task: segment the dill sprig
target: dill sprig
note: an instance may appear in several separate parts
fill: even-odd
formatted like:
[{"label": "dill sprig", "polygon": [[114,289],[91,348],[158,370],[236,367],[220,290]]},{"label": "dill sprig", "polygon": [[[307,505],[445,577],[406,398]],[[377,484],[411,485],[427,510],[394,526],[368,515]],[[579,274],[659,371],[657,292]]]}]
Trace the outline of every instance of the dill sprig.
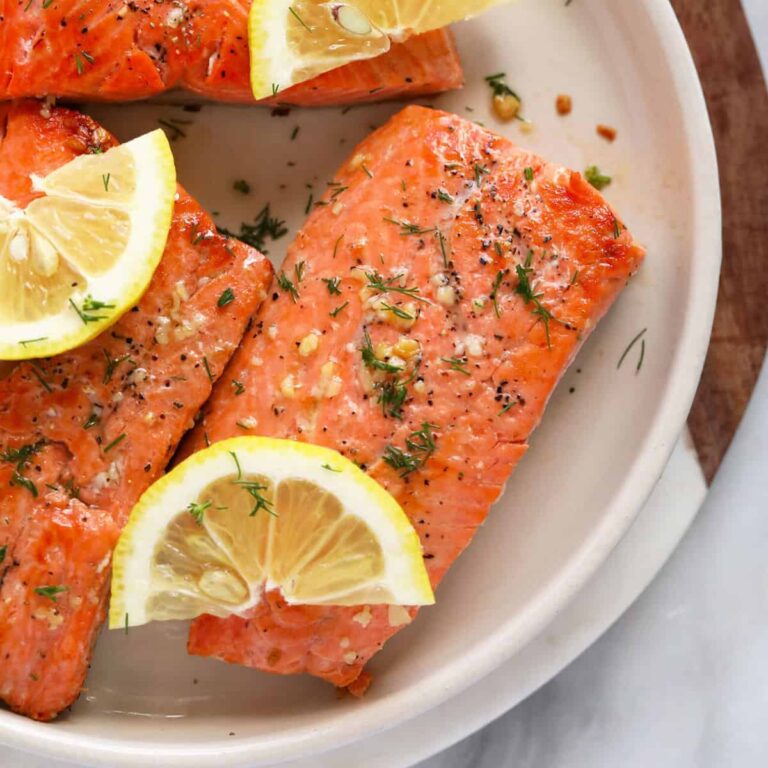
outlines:
[{"label": "dill sprig", "polygon": [[436,440],[432,431],[439,428],[435,425],[423,422],[420,430],[412,432],[405,441],[407,451],[390,445],[386,448],[383,460],[395,469],[400,471],[401,477],[405,477],[423,466],[436,450]]},{"label": "dill sprig", "polygon": [[498,300],[498,295],[500,287],[504,278],[507,273],[507,270],[500,270],[497,274],[492,284],[492,289],[490,293],[490,296],[494,309],[497,318],[501,316],[501,309]]},{"label": "dill sprig", "polygon": [[389,217],[384,217],[384,221],[395,225],[399,227],[401,236],[408,236],[426,234],[434,232],[436,228],[422,228],[421,226],[403,220],[399,220]]},{"label": "dill sprig", "polygon": [[39,452],[46,444],[46,440],[40,440],[34,443],[24,445],[17,448],[8,448],[0,452],[0,461],[16,464],[10,481],[10,485],[26,488],[34,497],[38,497],[38,491],[37,487],[33,481],[22,474],[27,467],[32,456]]},{"label": "dill sprig", "polygon": [[466,376],[471,376],[470,372],[464,367],[468,362],[466,357],[458,358],[452,358],[440,357],[441,361],[448,363],[450,366],[451,370],[458,372]]},{"label": "dill sprig", "polygon": [[253,223],[241,223],[239,234],[222,227],[217,228],[222,235],[236,238],[267,255],[267,243],[280,239],[288,233],[288,229],[285,225],[285,221],[271,215],[270,204],[266,204],[256,216]]},{"label": "dill sprig", "polygon": [[276,278],[279,288],[283,291],[289,294],[293,302],[296,303],[299,295],[297,287],[288,277],[284,271],[281,271]]},{"label": "dill sprig", "polygon": [[333,277],[331,278],[322,278],[322,282],[325,282],[329,295],[341,295],[341,291],[339,287],[342,280],[338,277]]},{"label": "dill sprig", "polygon": [[427,299],[419,295],[420,291],[418,287],[410,288],[396,283],[404,277],[402,274],[386,279],[377,271],[365,272],[368,283],[366,287],[379,293],[395,293],[407,296],[421,302],[428,303]]},{"label": "dill sprig", "polygon": [[48,586],[35,587],[34,592],[38,595],[48,598],[54,602],[58,601],[57,595],[62,593],[68,591],[69,587],[61,585],[52,585]]},{"label": "dill sprig", "polygon": [[98,322],[102,320],[107,319],[108,315],[96,314],[90,314],[93,312],[97,312],[104,309],[114,309],[115,305],[96,300],[89,294],[83,299],[82,307],[78,307],[70,297],[69,302],[80,318],[84,325],[94,322]]},{"label": "dill sprig", "polygon": [[268,490],[268,486],[255,481],[245,480],[237,480],[232,483],[239,486],[249,494],[255,501],[254,507],[250,513],[251,517],[255,516],[262,508],[271,515],[277,517],[277,513],[273,509],[273,502],[264,496],[262,491]]},{"label": "dill sprig", "polygon": [[519,101],[522,101],[521,97],[506,83],[506,73],[501,72],[485,77],[486,82],[492,90],[494,96],[512,96]]},{"label": "dill sprig", "polygon": [[531,313],[536,316],[544,323],[547,346],[551,351],[551,345],[549,324],[551,320],[555,319],[551,312],[541,303],[540,299],[543,293],[537,293],[531,282],[530,277],[533,273],[531,266],[533,255],[533,251],[529,251],[524,264],[516,266],[516,270],[518,281],[515,292],[523,298],[526,304],[532,304],[535,306]]},{"label": "dill sprig", "polygon": [[187,509],[195,520],[198,525],[202,525],[204,513],[212,506],[212,502],[209,500],[200,504],[192,501],[188,506]]}]

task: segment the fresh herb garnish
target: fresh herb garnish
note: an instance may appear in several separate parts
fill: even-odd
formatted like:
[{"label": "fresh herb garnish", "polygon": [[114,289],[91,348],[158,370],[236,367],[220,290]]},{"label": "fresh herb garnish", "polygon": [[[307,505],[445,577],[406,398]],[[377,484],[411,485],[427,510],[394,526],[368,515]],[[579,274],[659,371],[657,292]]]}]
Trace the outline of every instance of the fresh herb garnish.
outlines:
[{"label": "fresh herb garnish", "polygon": [[235,295],[232,288],[230,286],[224,290],[220,296],[217,301],[217,307],[222,308],[232,303],[235,299]]},{"label": "fresh herb garnish", "polygon": [[50,586],[46,586],[36,587],[34,590],[35,593],[43,597],[46,597],[54,602],[58,601],[57,595],[58,595],[69,590],[68,586],[52,585]]},{"label": "fresh herb garnish", "polygon": [[584,173],[585,179],[596,189],[600,191],[612,183],[612,177],[604,174],[603,175],[598,166],[592,165],[587,168]]},{"label": "fresh herb garnish", "polygon": [[501,72],[490,76],[486,76],[485,79],[492,91],[494,96],[512,96],[520,101],[523,101],[518,94],[507,85],[506,81],[506,73]]},{"label": "fresh herb garnish", "polygon": [[526,180],[530,182],[531,181],[533,181],[534,177],[534,172],[532,167],[526,167],[524,170],[524,175]]},{"label": "fresh herb garnish", "polygon": [[293,302],[296,303],[299,295],[297,287],[287,276],[284,271],[281,271],[277,277],[277,282],[280,289],[289,294]]},{"label": "fresh herb garnish", "polygon": [[112,358],[107,350],[103,348],[103,353],[106,360],[106,365],[103,379],[103,383],[106,384],[110,382],[117,367],[124,362],[131,360],[130,354],[126,354],[118,358]]},{"label": "fresh herb garnish", "polygon": [[103,309],[114,309],[115,305],[96,300],[89,294],[85,298],[80,309],[70,297],[69,302],[80,318],[84,325],[94,322],[98,322],[108,318],[108,315],[100,314],[90,314]]},{"label": "fresh herb garnish", "polygon": [[205,355],[203,358],[203,363],[206,374],[210,382],[213,383],[214,379],[208,360]]},{"label": "fresh herb garnish", "polygon": [[40,440],[34,443],[24,445],[17,448],[10,448],[0,451],[0,461],[11,463],[15,463],[15,469],[10,481],[10,485],[26,488],[34,497],[38,497],[38,490],[33,481],[22,474],[27,467],[32,456],[39,452],[46,444],[46,440]]},{"label": "fresh herb garnish", "polygon": [[345,302],[334,310],[328,313],[331,317],[335,318],[349,305],[349,301],[345,301]]},{"label": "fresh herb garnish", "polygon": [[111,176],[111,175],[112,174],[108,173],[106,174],[102,174],[102,179],[105,192],[109,190],[109,184]]},{"label": "fresh herb garnish", "polygon": [[263,495],[262,491],[268,490],[268,486],[254,481],[242,480],[238,480],[233,483],[243,488],[255,501],[255,505],[249,516],[254,517],[262,508],[271,515],[277,517],[277,515],[272,508],[274,503],[268,499]]},{"label": "fresh herb garnish", "polygon": [[379,391],[378,403],[382,405],[383,414],[402,421],[402,410],[408,395],[408,385],[412,383],[418,375],[419,363],[417,363],[412,373],[407,379],[391,378],[382,383],[378,383],[376,386]]},{"label": "fresh herb garnish", "polygon": [[449,267],[449,260],[447,251],[446,246],[446,242],[445,237],[440,229],[436,227],[435,231],[438,239],[439,246],[441,251],[444,269]]},{"label": "fresh herb garnish", "polygon": [[2,564],[5,558],[7,550],[7,545],[2,545],[4,546],[0,546],[0,564]]},{"label": "fresh herb garnish", "polygon": [[313,29],[308,26],[292,6],[289,6],[289,11],[304,28],[311,33],[313,33]]},{"label": "fresh herb garnish", "polygon": [[391,278],[385,279],[381,274],[375,271],[365,273],[368,280],[367,287],[379,293],[395,293],[407,296],[421,302],[428,303],[428,300],[419,295],[420,291],[418,287],[409,288],[396,283],[405,275],[397,275]]},{"label": "fresh herb garnish", "polygon": [[234,394],[237,396],[242,395],[246,390],[245,386],[242,382],[233,379],[231,383],[232,383],[234,390]]},{"label": "fresh herb garnish", "polygon": [[127,437],[126,433],[122,433],[105,447],[104,447],[103,451],[105,454],[107,453],[123,441]]},{"label": "fresh herb garnish", "polygon": [[35,498],[38,497],[38,489],[34,482],[30,479],[24,476],[17,470],[13,474],[10,481],[10,486],[17,486],[26,488]]},{"label": "fresh herb garnish", "polygon": [[212,502],[209,500],[201,504],[192,501],[188,506],[187,509],[195,520],[198,525],[202,525],[204,512],[212,506]]},{"label": "fresh herb garnish", "polygon": [[498,293],[502,282],[508,270],[500,270],[494,279],[490,296],[494,309],[497,318],[501,316],[501,309],[498,300]]},{"label": "fresh herb garnish", "polygon": [[338,288],[342,280],[338,277],[334,277],[332,278],[322,278],[322,280],[326,285],[329,294],[334,295],[341,295],[341,290]]},{"label": "fresh herb garnish", "polygon": [[94,411],[89,416],[83,425],[83,429],[87,430],[101,422],[100,415]]},{"label": "fresh herb garnish", "polygon": [[237,479],[238,481],[242,479],[242,471],[240,463],[238,458],[234,450],[229,452],[233,459],[235,463],[237,470]]},{"label": "fresh herb garnish", "polygon": [[[336,469],[332,467],[328,464],[322,464],[321,466],[322,468],[335,473],[341,473],[342,470]],[[0,562],[2,562],[1,559]]]},{"label": "fresh herb garnish", "polygon": [[39,382],[47,392],[51,393],[53,390],[49,383],[46,380],[36,365],[32,363],[32,371],[33,375],[37,378]]},{"label": "fresh herb garnish", "polygon": [[441,188],[439,188],[436,193],[437,199],[443,202],[450,203],[454,203],[454,198],[446,191]]},{"label": "fresh herb garnish", "polygon": [[413,315],[399,307],[382,301],[378,306],[379,309],[390,312],[397,317],[407,321],[411,321],[415,319],[414,315]]},{"label": "fresh herb garnish", "polygon": [[468,362],[466,357],[458,358],[452,358],[440,357],[441,361],[448,363],[450,366],[451,370],[458,372],[466,376],[471,376],[470,372],[464,367]]},{"label": "fresh herb garnish", "polygon": [[400,471],[401,477],[405,477],[423,466],[436,450],[435,436],[432,431],[439,428],[435,425],[424,422],[420,430],[412,432],[406,440],[406,451],[393,446],[387,446],[383,460],[395,469]]},{"label": "fresh herb garnish", "polygon": [[240,179],[233,182],[233,189],[238,192],[244,195],[250,194],[251,188],[247,181]]},{"label": "fresh herb garnish", "polygon": [[541,303],[540,299],[543,293],[536,293],[534,288],[531,283],[530,276],[534,273],[531,266],[533,255],[533,251],[529,251],[524,264],[515,266],[518,279],[518,284],[515,289],[515,292],[522,297],[526,304],[533,304],[534,306],[532,313],[544,322],[547,347],[551,350],[550,330],[549,323],[555,318],[548,309]]},{"label": "fresh herb garnish", "polygon": [[403,220],[399,220],[389,217],[384,217],[384,221],[400,227],[401,233],[400,231],[401,236],[406,236],[426,234],[434,232],[436,228],[423,228],[418,225]]},{"label": "fresh herb garnish", "polygon": [[266,204],[255,218],[253,224],[241,223],[239,233],[235,233],[222,227],[217,228],[221,234],[236,238],[265,254],[269,253],[265,247],[268,241],[275,241],[286,235],[288,231],[284,221],[271,215],[270,205]]},{"label": "fresh herb garnish", "polygon": [[645,349],[645,342],[644,337],[648,329],[646,327],[639,332],[631,341],[624,351],[619,360],[617,366],[617,370],[620,369],[626,358],[638,341],[642,340],[641,353],[639,361],[636,368],[636,372],[639,372],[644,359]]},{"label": "fresh herb garnish", "polygon": [[159,119],[156,121],[165,129],[170,132],[169,139],[171,141],[175,141],[181,138],[186,138],[186,132],[176,124],[179,121]]}]

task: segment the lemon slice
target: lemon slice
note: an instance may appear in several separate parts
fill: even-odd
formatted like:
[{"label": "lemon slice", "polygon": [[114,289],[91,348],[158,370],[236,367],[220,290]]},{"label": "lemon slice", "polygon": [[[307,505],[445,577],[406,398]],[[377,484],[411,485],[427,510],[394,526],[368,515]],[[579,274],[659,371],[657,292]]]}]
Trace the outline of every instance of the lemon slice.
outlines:
[{"label": "lemon slice", "polygon": [[249,40],[252,90],[255,98],[260,99],[275,95],[286,88],[353,61],[376,57],[388,51],[393,41],[403,40],[412,34],[424,33],[473,16],[510,0],[352,0],[348,2],[328,2],[324,0],[252,0],[249,17]]},{"label": "lemon slice", "polygon": [[14,360],[53,355],[81,345],[118,320],[143,295],[162,256],[170,226],[176,189],[176,176],[172,153],[163,130],[158,130],[99,154],[81,155],[44,178],[32,177],[34,190],[42,194],[23,209],[0,197],[0,359]]},{"label": "lemon slice", "polygon": [[118,543],[113,561],[110,627],[136,626],[155,620],[188,619],[206,613],[221,616],[241,613],[259,602],[265,590],[278,588],[289,604],[320,605],[351,605],[374,604],[422,605],[434,602],[418,536],[396,501],[382,487],[334,450],[298,442],[258,437],[243,437],[220,442],[190,457],[155,484],[140,498]]}]

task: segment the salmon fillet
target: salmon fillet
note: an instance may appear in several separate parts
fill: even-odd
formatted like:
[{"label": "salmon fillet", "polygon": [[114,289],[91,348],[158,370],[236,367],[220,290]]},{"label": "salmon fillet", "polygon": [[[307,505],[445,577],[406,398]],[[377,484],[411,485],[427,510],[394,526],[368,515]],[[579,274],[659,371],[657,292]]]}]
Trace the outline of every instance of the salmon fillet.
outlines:
[{"label": "salmon fillet", "polygon": [[[16,711],[44,721],[53,717],[76,699],[85,677],[95,635],[104,618],[112,549],[130,510],[142,492],[159,477],[229,359],[257,305],[262,301],[273,272],[267,260],[251,248],[218,235],[209,216],[180,188],[164,257],[142,301],[106,332],[83,347],[55,357],[22,363],[0,385],[0,698]],[[116,140],[84,114],[56,108],[43,118],[39,102],[0,105],[0,194],[24,207],[34,196],[29,174],[45,175],[80,154],[113,146]],[[236,299],[222,308],[216,303],[227,287]]]},{"label": "salmon fillet", "polygon": [[[0,0],[0,99],[43,96],[110,101],[125,101],[145,98],[179,87],[214,100],[253,103],[249,79],[249,56],[247,40],[247,18],[251,0],[199,0],[184,4],[138,0],[126,3],[121,0]],[[378,60],[356,62],[279,94],[279,102],[310,106],[353,103],[397,97],[409,97],[461,87],[463,75],[451,32],[442,29],[395,45]]]},{"label": "salmon fillet", "polygon": [[[249,433],[306,441],[335,448],[365,469],[398,500],[420,535],[425,563],[434,587],[470,541],[522,456],[554,388],[579,347],[640,265],[644,254],[608,204],[578,173],[560,168],[457,116],[411,106],[365,140],[353,153],[291,247],[279,283],[229,367],[225,378],[241,381],[246,391],[236,397],[225,381],[216,388],[182,453],[194,452],[207,442]],[[369,682],[363,667],[391,635],[411,621],[417,610],[381,606],[337,607],[288,606],[275,591],[244,617],[199,617],[191,628],[188,651],[276,673],[310,673],[360,694]]]}]

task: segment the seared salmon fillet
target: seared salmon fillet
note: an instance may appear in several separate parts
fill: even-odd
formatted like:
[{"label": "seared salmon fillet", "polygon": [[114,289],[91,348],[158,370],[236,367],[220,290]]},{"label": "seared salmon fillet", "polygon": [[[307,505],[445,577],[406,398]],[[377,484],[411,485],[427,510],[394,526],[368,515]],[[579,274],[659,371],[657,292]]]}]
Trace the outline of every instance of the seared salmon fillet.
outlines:
[{"label": "seared salmon fillet", "polygon": [[[142,301],[113,326],[87,345],[59,356],[20,364],[0,384],[0,696],[13,709],[37,719],[50,719],[75,700],[84,681],[95,636],[104,617],[112,549],[130,510],[142,492],[159,477],[229,359],[271,280],[272,270],[265,257],[240,242],[219,236],[209,216],[180,188],[164,257]],[[34,196],[29,174],[45,175],[78,155],[112,147],[116,140],[88,117],[65,109],[42,110],[39,102],[0,105],[0,195],[24,207]],[[230,288],[235,300],[219,308],[217,299]]]},{"label": "seared salmon fillet", "polygon": [[[0,99],[46,96],[107,101],[125,101],[145,98],[179,87],[215,100],[252,103],[247,36],[247,18],[251,0],[198,0],[192,3],[159,3],[152,0],[54,0],[47,2],[40,0],[0,0]],[[378,60],[356,62],[279,94],[279,102],[311,106],[354,103],[376,99],[415,96],[460,87],[464,78],[451,33],[443,29],[396,44]]]},{"label": "seared salmon fillet", "polygon": [[[291,247],[277,284],[183,448],[184,454],[233,435],[255,434],[306,441],[335,448],[361,466],[400,502],[419,534],[432,585],[437,585],[486,517],[520,458],[555,386],[579,348],[639,266],[645,254],[607,202],[579,173],[551,164],[471,122],[437,111],[410,106],[363,142],[343,167]],[[277,673],[310,673],[360,694],[369,682],[363,667],[389,637],[411,621],[417,610],[383,606],[335,607],[290,606],[273,590],[247,615],[221,619],[206,615],[193,622],[188,651]],[[228,380],[242,381],[244,392],[235,396]]]}]

